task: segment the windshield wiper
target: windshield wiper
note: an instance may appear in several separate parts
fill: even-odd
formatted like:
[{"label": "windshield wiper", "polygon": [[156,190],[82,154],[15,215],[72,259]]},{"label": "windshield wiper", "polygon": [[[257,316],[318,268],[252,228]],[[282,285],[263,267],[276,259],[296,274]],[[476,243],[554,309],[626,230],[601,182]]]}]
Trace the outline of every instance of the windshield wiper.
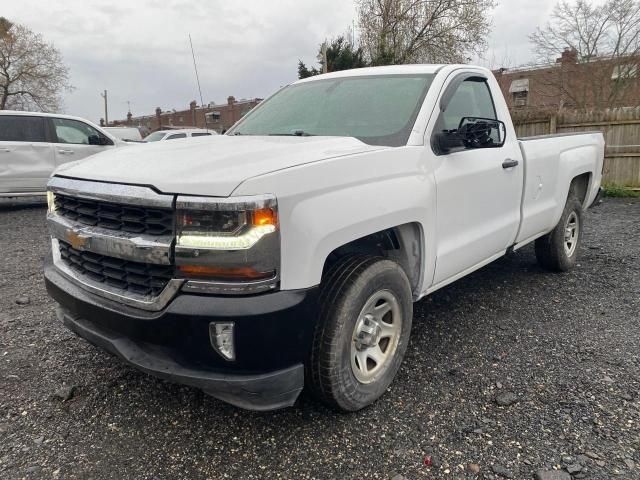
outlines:
[{"label": "windshield wiper", "polygon": [[311,134],[302,130],[294,130],[293,132],[289,133],[272,133],[268,135],[270,136],[316,136],[313,134]]}]

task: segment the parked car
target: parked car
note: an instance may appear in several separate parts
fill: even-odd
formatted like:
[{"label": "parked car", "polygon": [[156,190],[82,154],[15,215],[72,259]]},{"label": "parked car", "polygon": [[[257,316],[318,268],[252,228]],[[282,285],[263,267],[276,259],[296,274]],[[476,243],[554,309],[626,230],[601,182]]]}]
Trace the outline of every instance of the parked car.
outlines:
[{"label": "parked car", "polygon": [[45,194],[47,181],[54,170],[63,163],[79,160],[99,152],[125,144],[108,132],[88,121],[81,118],[66,115],[13,111],[0,111],[0,197],[7,197]]},{"label": "parked car", "polygon": [[260,104],[227,133],[205,142],[180,142],[112,153],[64,169],[49,182],[49,222],[53,251],[45,265],[46,288],[59,305],[58,316],[72,331],[143,371],[197,388],[244,409],[267,410],[292,405],[305,385],[326,404],[344,411],[356,411],[376,401],[388,388],[400,366],[410,338],[414,302],[502,256],[534,241],[539,264],[552,271],[566,271],[575,266],[583,233],[583,210],[597,201],[603,168],[604,140],[600,132],[517,138],[506,103],[490,70],[467,65],[409,65],[341,71],[297,81]]},{"label": "parked car", "polygon": [[153,142],[178,139],[184,138],[216,135],[218,134],[214,130],[198,129],[180,129],[178,130],[162,130],[154,132],[147,136],[144,140],[146,142]]},{"label": "parked car", "polygon": [[119,126],[117,127],[103,127],[104,131],[108,132],[117,138],[124,141],[137,142],[143,142],[143,137],[141,133],[139,128],[135,127],[127,127]]}]

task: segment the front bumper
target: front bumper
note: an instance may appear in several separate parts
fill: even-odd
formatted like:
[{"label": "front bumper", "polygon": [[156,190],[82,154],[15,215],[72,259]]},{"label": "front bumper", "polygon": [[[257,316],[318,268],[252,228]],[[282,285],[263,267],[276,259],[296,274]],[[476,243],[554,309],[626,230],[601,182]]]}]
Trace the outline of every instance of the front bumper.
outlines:
[{"label": "front bumper", "polygon": [[[308,355],[315,319],[316,289],[278,292],[244,297],[222,297],[187,294],[180,294],[160,312],[143,311],[93,294],[83,289],[59,273],[49,257],[45,264],[45,280],[48,293],[59,303],[58,316],[67,327],[90,342],[116,355],[131,365],[143,371],[167,380],[200,388],[208,394],[239,407],[254,410],[270,410],[293,405],[304,384],[303,364]],[[235,325],[236,362],[228,362],[213,350],[209,337],[209,323],[215,321],[233,321]]]}]

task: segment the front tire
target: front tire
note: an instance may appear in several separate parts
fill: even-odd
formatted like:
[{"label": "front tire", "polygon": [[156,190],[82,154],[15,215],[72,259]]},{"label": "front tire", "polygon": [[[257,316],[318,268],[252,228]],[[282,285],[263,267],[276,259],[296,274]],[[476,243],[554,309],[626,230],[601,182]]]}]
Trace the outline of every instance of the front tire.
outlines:
[{"label": "front tire", "polygon": [[582,214],[583,210],[582,205],[578,199],[571,193],[568,198],[562,215],[557,225],[551,232],[535,241],[535,251],[538,262],[544,268],[552,271],[561,272],[565,272],[573,268],[577,261],[577,256],[582,236],[583,219]]},{"label": "front tire", "polygon": [[314,395],[329,406],[344,411],[357,411],[376,401],[390,385],[400,366],[409,340],[413,311],[412,297],[410,284],[402,268],[395,262],[381,258],[365,256],[352,256],[343,259],[333,266],[325,276],[321,287],[319,320],[314,333],[312,350],[307,367],[308,386]]}]

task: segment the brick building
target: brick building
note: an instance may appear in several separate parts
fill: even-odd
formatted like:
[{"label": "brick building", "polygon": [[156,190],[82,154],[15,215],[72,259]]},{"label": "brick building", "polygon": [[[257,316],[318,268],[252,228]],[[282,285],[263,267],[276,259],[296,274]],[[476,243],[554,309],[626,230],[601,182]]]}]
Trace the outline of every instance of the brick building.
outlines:
[{"label": "brick building", "polygon": [[226,104],[210,104],[206,106],[198,106],[195,100],[191,102],[187,110],[175,111],[162,111],[160,107],[156,108],[155,115],[138,116],[134,117],[130,112],[125,120],[117,120],[109,123],[115,126],[130,126],[145,127],[152,131],[173,128],[209,128],[221,132],[228,129],[248,112],[263,100],[259,98],[236,100],[234,96],[229,96]]},{"label": "brick building", "polygon": [[640,102],[640,57],[627,57],[622,59],[594,58],[589,61],[579,60],[576,50],[566,49],[554,64],[541,65],[508,69],[504,68],[494,71],[496,77],[509,106],[512,111],[555,111],[565,109],[574,109],[583,110],[638,106]]}]

